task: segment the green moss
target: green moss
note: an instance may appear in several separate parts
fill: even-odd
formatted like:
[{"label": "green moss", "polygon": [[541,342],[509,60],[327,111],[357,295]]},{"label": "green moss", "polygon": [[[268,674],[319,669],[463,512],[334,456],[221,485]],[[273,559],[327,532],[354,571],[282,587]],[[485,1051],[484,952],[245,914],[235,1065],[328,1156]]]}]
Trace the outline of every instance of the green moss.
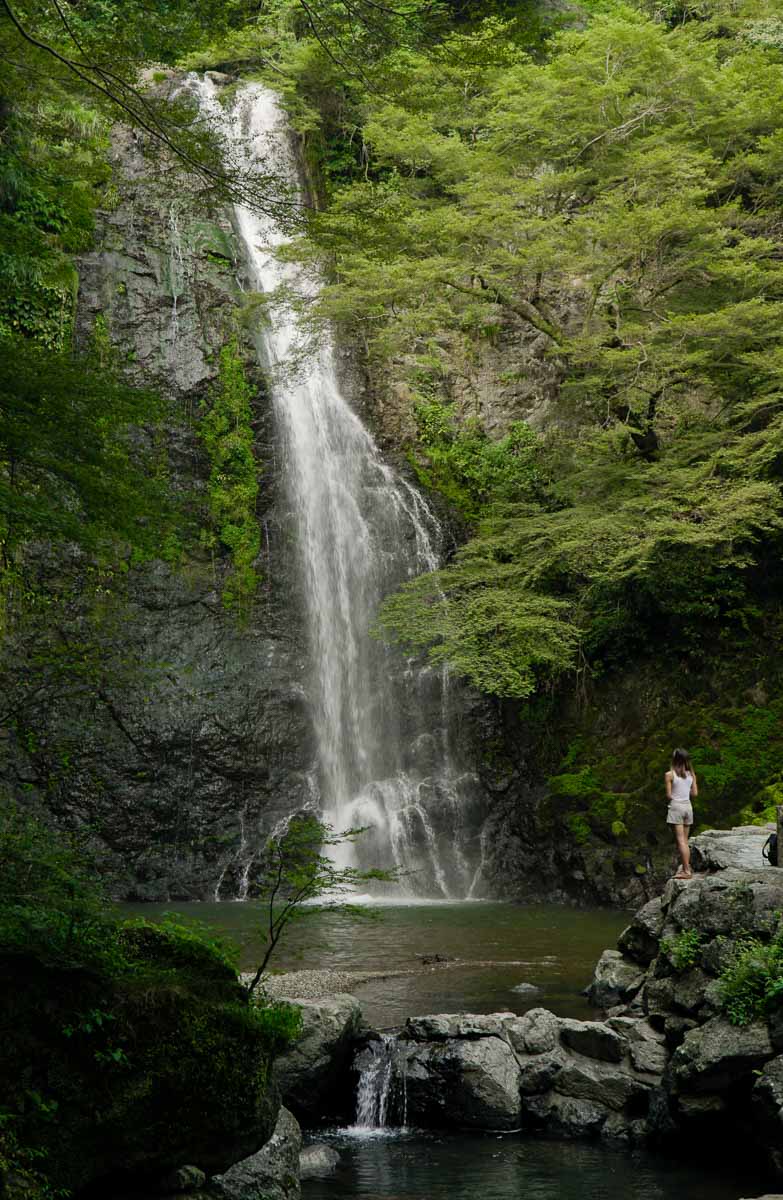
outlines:
[{"label": "green moss", "polygon": [[[619,868],[631,877],[637,865],[657,875],[670,872],[673,847],[667,824],[664,777],[674,745],[685,745],[690,751],[699,780],[699,795],[694,805],[695,830],[774,821],[776,804],[783,803],[783,665],[765,647],[761,648],[746,647],[742,662],[728,654],[711,664],[701,677],[690,674],[679,679],[680,692],[649,664],[640,664],[635,676],[621,681],[619,695],[611,678],[597,689],[592,700],[567,721],[562,710],[551,713],[541,737],[546,740],[546,756],[552,755],[552,731],[560,729],[561,756],[548,780],[551,819],[565,823],[582,851],[590,844],[610,848]],[[625,866],[619,859],[618,838],[631,856]],[[606,695],[612,695],[611,717],[607,716]],[[572,813],[582,818],[574,827]]]},{"label": "green moss", "polygon": [[570,812],[565,815],[566,822],[575,842],[579,845],[583,845],[589,842],[591,838],[591,829],[587,821],[581,813],[574,812]]},{"label": "green moss", "polygon": [[222,593],[224,606],[245,618],[249,613],[259,582],[257,561],[260,550],[260,531],[256,508],[258,496],[260,467],[255,457],[252,418],[253,390],[246,378],[236,340],[232,339],[221,351],[219,377],[211,398],[211,407],[201,421],[201,436],[209,457],[211,469],[208,489],[210,526],[203,539],[207,547],[214,545],[215,536],[229,556],[231,568]]}]

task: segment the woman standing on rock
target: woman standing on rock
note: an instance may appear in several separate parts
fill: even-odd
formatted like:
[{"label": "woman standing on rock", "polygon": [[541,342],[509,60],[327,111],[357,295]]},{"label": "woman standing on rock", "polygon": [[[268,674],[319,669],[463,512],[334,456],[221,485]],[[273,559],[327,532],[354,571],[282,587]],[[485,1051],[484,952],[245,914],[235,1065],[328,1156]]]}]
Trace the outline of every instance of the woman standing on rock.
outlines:
[{"label": "woman standing on rock", "polygon": [[692,875],[688,839],[693,820],[692,798],[698,796],[698,789],[696,775],[692,768],[688,754],[685,750],[678,748],[673,751],[670,770],[665,773],[665,782],[668,805],[667,823],[674,827],[677,850],[682,862],[674,877],[680,879],[690,879]]}]

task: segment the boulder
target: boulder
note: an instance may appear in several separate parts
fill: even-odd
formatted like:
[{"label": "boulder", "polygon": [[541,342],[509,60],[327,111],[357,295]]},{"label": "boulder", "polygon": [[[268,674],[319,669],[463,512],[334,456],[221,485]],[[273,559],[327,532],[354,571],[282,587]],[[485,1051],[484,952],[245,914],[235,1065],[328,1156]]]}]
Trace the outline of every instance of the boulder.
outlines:
[{"label": "boulder", "polygon": [[693,838],[690,842],[693,866],[695,871],[714,871],[736,868],[747,870],[774,870],[762,856],[762,848],[774,827],[756,826],[741,826],[726,830],[709,830]]},{"label": "boulder", "polygon": [[665,1034],[654,1029],[647,1020],[622,1017],[608,1019],[607,1024],[627,1039],[631,1064],[636,1071],[648,1075],[662,1076],[669,1057],[665,1042]]},{"label": "boulder", "polygon": [[422,1042],[441,1041],[452,1039],[473,1039],[489,1037],[505,1037],[504,1030],[507,1021],[515,1020],[514,1013],[506,1012],[493,1014],[439,1014],[412,1018],[408,1018],[405,1028],[405,1037],[410,1040]]},{"label": "boulder", "polygon": [[520,1115],[519,1067],[516,1056],[509,1043],[496,1036],[477,1039],[455,1039],[446,1043],[410,1043],[406,1066],[407,1108],[409,1120],[426,1125],[448,1125],[484,1129],[512,1129],[518,1127]]},{"label": "boulder", "polygon": [[643,1000],[644,1010],[649,1020],[655,1027],[662,1028],[667,1017],[672,1011],[674,1006],[674,995],[675,983],[672,977],[657,979],[648,979],[644,986],[643,993]]},{"label": "boulder", "polygon": [[536,1055],[525,1058],[520,1061],[519,1084],[520,1095],[537,1095],[549,1090],[553,1085],[566,1060],[566,1056],[561,1052],[553,1054]]},{"label": "boulder", "polygon": [[553,1088],[556,1093],[581,1100],[587,1100],[616,1111],[624,1111],[630,1103],[636,1107],[635,1116],[642,1116],[646,1111],[649,1085],[638,1080],[631,1072],[594,1061],[572,1059],[567,1061],[554,1079]]},{"label": "boulder", "polygon": [[614,1112],[609,1114],[601,1129],[601,1137],[607,1140],[626,1143],[632,1145],[641,1145],[647,1140],[648,1128],[646,1120],[642,1118],[630,1119],[621,1113]]},{"label": "boulder", "polygon": [[689,1030],[671,1059],[672,1090],[677,1093],[716,1093],[749,1076],[764,1065],[773,1056],[774,1051],[766,1024],[758,1022],[746,1027],[734,1027],[721,1017],[714,1017],[700,1027]]},{"label": "boulder", "polygon": [[690,1031],[698,1027],[698,1023],[695,1019],[676,1014],[672,1014],[665,1019],[663,1026],[666,1042],[669,1047],[673,1049],[681,1045],[686,1034]]},{"label": "boulder", "polygon": [[299,1158],[302,1141],[300,1128],[292,1113],[285,1108],[281,1108],[273,1135],[262,1149],[250,1157],[235,1164],[224,1174],[213,1179],[212,1184],[218,1195],[229,1200],[299,1200],[301,1192],[299,1180]]},{"label": "boulder", "polygon": [[607,949],[603,952],[596,965],[593,979],[587,992],[590,1003],[602,1009],[607,1009],[628,1001],[634,997],[644,981],[645,971],[639,964],[625,957],[621,952]]},{"label": "boulder", "polygon": [[598,1137],[610,1113],[601,1105],[588,1100],[548,1093],[544,1096],[537,1096],[524,1099],[522,1105],[522,1118],[525,1127],[534,1130],[543,1130],[550,1134],[570,1138]]},{"label": "boulder", "polygon": [[719,936],[734,938],[738,929],[743,928],[762,934],[771,932],[777,925],[777,914],[783,906],[783,868],[767,868],[748,870],[729,868],[716,875],[694,880],[671,891],[666,921],[679,930],[698,930],[705,944]]},{"label": "boulder", "polygon": [[624,955],[642,966],[647,966],[657,955],[664,922],[664,915],[661,897],[656,897],[643,906],[635,915],[631,922],[621,934],[618,940],[618,948]]},{"label": "boulder", "polygon": [[514,1049],[520,1054],[541,1054],[553,1051],[557,1045],[560,1019],[548,1010],[543,1008],[536,1008],[530,1010],[521,1017],[515,1017],[505,1023],[505,1033]]},{"label": "boulder", "polygon": [[694,968],[674,977],[673,986],[672,1001],[674,1008],[687,1015],[695,1016],[704,1005],[708,986],[712,982],[706,974],[698,968]]},{"label": "boulder", "polygon": [[562,1019],[559,1024],[560,1039],[564,1046],[586,1057],[610,1063],[619,1063],[625,1055],[626,1045],[625,1038],[607,1025],[601,1022],[586,1022],[568,1019]]},{"label": "boulder", "polygon": [[352,1098],[343,1094],[347,1084],[349,1067],[362,1024],[361,1008],[355,998],[345,993],[316,1000],[293,999],[289,1001],[300,1009],[303,1021],[302,1034],[293,1048],[276,1060],[276,1076],[284,1102],[299,1120],[311,1124],[326,1119],[333,1121],[342,1111],[344,1105],[351,1108]]},{"label": "boulder", "polygon": [[[131,1188],[140,1180],[158,1183],[184,1166],[211,1177],[257,1151],[274,1134],[280,1104],[273,1069],[279,1036],[252,1018],[233,969],[203,944],[158,926],[126,926],[122,952],[138,971],[51,964],[50,959],[20,952],[0,955],[0,1110],[15,1113],[14,1132],[22,1146],[34,1146],[37,1161],[44,1163],[51,1195],[112,1194],[119,1181]],[[28,1098],[36,1094],[45,1097],[58,1119],[44,1122]],[[89,1036],[78,1028],[90,1027],[84,1015],[93,1011],[113,1014],[111,1023],[93,1028]],[[119,1047],[128,1051],[119,1064],[104,1061]]]},{"label": "boulder", "polygon": [[339,1153],[332,1147],[324,1143],[314,1143],[305,1147],[299,1155],[299,1171],[301,1180],[328,1176],[333,1173],[340,1159]]}]

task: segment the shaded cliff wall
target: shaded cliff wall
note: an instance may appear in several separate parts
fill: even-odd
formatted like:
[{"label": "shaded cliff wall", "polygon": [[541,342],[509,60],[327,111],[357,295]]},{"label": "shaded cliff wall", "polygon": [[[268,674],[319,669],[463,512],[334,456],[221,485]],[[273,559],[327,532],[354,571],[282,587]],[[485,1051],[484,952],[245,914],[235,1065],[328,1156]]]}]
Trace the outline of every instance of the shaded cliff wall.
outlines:
[{"label": "shaded cliff wall", "polygon": [[[101,632],[105,651],[140,669],[122,673],[122,684],[108,677],[83,704],[56,700],[43,710],[33,735],[20,740],[13,753],[12,780],[27,802],[39,800],[62,826],[88,828],[100,862],[115,876],[118,896],[150,899],[237,896],[260,833],[311,799],[316,787],[313,736],[307,709],[305,637],[291,551],[291,518],[282,499],[270,405],[249,339],[242,350],[254,388],[255,449],[261,474],[258,518],[262,525],[261,582],[252,618],[243,624],[224,609],[221,598],[222,561],[192,539],[176,567],[162,562],[130,569],[121,608]],[[202,509],[209,468],[198,434],[199,418],[208,406],[220,351],[237,327],[236,314],[244,295],[228,214],[205,215],[194,200],[151,181],[138,136],[120,128],[112,148],[118,198],[113,210],[99,215],[95,246],[79,263],[78,337],[85,342],[100,317],[131,381],[158,389],[172,404],[167,444],[171,484],[177,492],[191,492],[190,507]]]}]

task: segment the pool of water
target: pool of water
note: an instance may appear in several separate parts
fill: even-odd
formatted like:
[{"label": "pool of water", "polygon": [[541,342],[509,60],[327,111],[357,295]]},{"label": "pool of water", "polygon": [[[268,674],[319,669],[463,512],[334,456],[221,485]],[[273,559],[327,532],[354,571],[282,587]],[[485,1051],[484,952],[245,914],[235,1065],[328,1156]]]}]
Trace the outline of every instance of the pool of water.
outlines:
[{"label": "pool of water", "polygon": [[706,1172],[703,1166],[641,1151],[615,1150],[600,1144],[549,1141],[512,1134],[502,1136],[469,1134],[382,1136],[358,1138],[339,1130],[325,1137],[342,1155],[334,1176],[303,1182],[302,1200],[553,1200],[737,1200],[742,1196],[758,1196],[765,1184],[750,1171],[732,1167]]},{"label": "pool of water", "polygon": [[[595,1014],[581,994],[603,949],[613,946],[630,915],[615,911],[578,909],[549,905],[522,906],[487,902],[431,903],[381,905],[378,916],[354,920],[322,913],[291,928],[274,962],[277,970],[324,968],[384,974],[353,987],[368,1021],[380,1029],[400,1025],[408,1015],[453,1011],[523,1011],[542,1004],[561,1015],[588,1017]],[[521,1135],[379,1131],[371,1135],[340,1129],[317,1134],[340,1150],[341,1160],[333,1177],[304,1182],[302,1200],[732,1200],[760,1195],[765,1189],[750,1157],[744,1166],[722,1165],[720,1169],[643,1151],[614,1149],[605,1145],[552,1141]],[[124,905],[122,910],[154,918],[166,911],[202,921],[238,943],[243,970],[257,965],[262,944],[260,906],[252,903]],[[421,959],[438,954],[452,961],[427,965]]]},{"label": "pool of water", "polygon": [[[367,1022],[381,1029],[402,1024],[407,1016],[460,1011],[482,1012],[509,1011],[520,1013],[540,1004],[563,1016],[587,1017],[593,1013],[581,993],[591,980],[593,968],[603,948],[612,947],[630,915],[610,910],[586,910],[554,905],[516,905],[488,902],[433,902],[379,905],[375,914],[353,919],[333,914],[318,914],[291,927],[272,964],[275,970],[327,968],[359,972],[379,972],[385,977],[366,980],[350,989],[360,999]],[[240,944],[242,968],[248,970],[258,963],[262,945],[260,906],[250,902],[122,906],[124,910],[151,917],[169,911],[200,920],[225,934]],[[450,961],[426,964],[423,960],[437,955]]]}]

